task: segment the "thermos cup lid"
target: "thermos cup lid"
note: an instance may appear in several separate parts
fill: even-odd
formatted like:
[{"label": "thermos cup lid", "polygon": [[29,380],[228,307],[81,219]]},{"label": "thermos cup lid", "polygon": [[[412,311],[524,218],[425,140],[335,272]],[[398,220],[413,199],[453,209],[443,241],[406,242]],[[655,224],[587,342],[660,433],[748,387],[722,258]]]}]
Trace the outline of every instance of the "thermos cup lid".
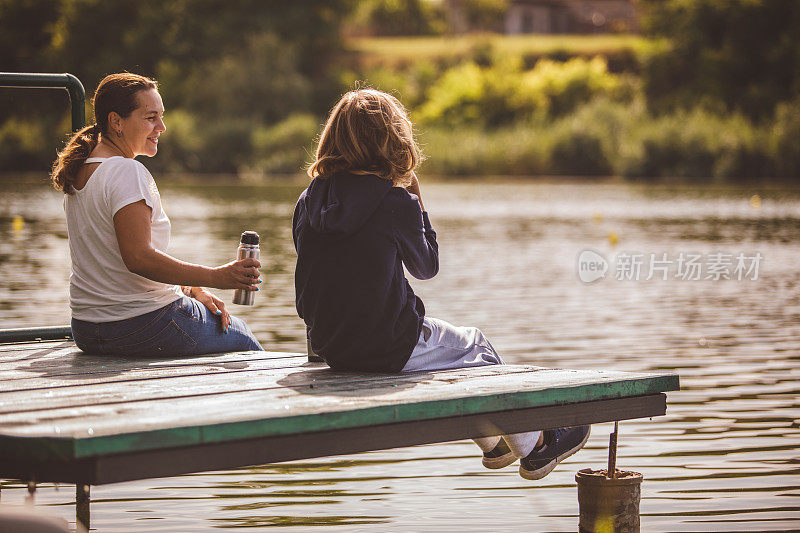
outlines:
[{"label": "thermos cup lid", "polygon": [[253,231],[246,231],[242,233],[240,242],[243,244],[255,245],[259,245],[259,236],[257,232]]}]

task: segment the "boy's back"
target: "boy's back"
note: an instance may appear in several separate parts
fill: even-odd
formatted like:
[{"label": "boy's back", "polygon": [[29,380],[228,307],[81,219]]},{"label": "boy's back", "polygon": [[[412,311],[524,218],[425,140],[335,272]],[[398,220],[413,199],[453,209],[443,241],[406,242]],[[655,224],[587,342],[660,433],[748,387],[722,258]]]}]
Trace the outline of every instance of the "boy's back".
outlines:
[{"label": "boy's back", "polygon": [[[414,170],[422,159],[405,109],[394,96],[371,89],[360,89],[344,94],[332,110],[319,140],[315,160],[306,171],[313,181],[297,202],[293,223],[293,234],[298,260],[295,274],[297,311],[306,324],[313,351],[323,357],[332,368],[379,372],[411,372],[474,367],[504,363],[482,331],[473,327],[460,327],[425,315],[424,307],[404,277],[403,266],[415,277],[426,280],[438,272],[438,249],[436,237],[424,208],[418,179]],[[483,452],[482,464],[491,469],[503,468],[520,459],[520,475],[527,479],[541,479],[565,458],[582,448],[589,436],[589,426],[584,426],[497,436],[485,436],[474,439]]]},{"label": "boy's back", "polygon": [[412,275],[421,279],[433,277],[438,269],[438,249],[435,234],[416,197],[401,187],[393,187],[392,182],[372,175],[361,175],[339,172],[329,177],[318,176],[300,197],[295,210],[293,222],[293,237],[298,256],[295,278],[297,311],[306,323],[314,352],[322,356],[333,368],[380,372],[399,372],[405,365],[419,337],[425,312],[422,302],[414,293],[404,275],[403,262]]}]

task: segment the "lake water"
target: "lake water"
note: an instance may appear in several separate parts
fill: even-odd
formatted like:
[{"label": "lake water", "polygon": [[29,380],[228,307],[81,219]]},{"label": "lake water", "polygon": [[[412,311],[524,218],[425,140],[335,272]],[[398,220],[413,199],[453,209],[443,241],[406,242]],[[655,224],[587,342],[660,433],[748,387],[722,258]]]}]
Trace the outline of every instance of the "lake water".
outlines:
[{"label": "lake water", "polygon": [[[430,314],[457,324],[479,326],[508,361],[555,367],[678,372],[683,390],[669,394],[667,416],[621,423],[618,467],[643,473],[642,531],[781,531],[800,529],[800,194],[785,188],[688,186],[676,188],[615,184],[531,183],[483,183],[423,184],[423,196],[441,245],[441,270],[436,279],[412,282]],[[611,424],[598,424],[584,450],[567,460],[543,481],[529,482],[517,476],[515,467],[495,472],[482,468],[474,446],[467,441],[92,487],[92,527],[99,531],[202,531],[223,528],[280,528],[315,531],[577,531],[578,509],[574,474],[579,468],[604,466]],[[291,215],[300,186],[161,185],[163,204],[173,223],[171,254],[188,261],[219,265],[233,258],[240,231],[253,228],[262,235],[263,286],[254,307],[237,309],[268,350],[305,352],[304,328],[294,309]],[[60,195],[41,184],[14,185],[0,184],[0,318],[4,327],[68,324],[69,255]],[[74,522],[74,487],[43,484],[35,495],[38,508]],[[591,283],[582,282],[577,271],[578,255],[590,248],[609,263],[605,277]],[[22,483],[3,481],[3,504],[23,504],[26,492]],[[228,302],[232,292],[217,291]]]}]

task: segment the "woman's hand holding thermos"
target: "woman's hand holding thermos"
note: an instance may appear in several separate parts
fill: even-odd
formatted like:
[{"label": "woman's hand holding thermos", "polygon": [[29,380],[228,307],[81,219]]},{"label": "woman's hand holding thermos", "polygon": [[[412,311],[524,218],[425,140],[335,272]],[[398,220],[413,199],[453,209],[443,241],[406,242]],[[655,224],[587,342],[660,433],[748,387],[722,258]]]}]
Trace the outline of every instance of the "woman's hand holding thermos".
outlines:
[{"label": "woman's hand holding thermos", "polygon": [[[241,236],[237,252],[237,261],[243,261],[250,260],[258,262],[260,257],[259,240],[259,235],[254,231],[244,231]],[[253,305],[255,296],[254,292],[247,286],[242,288],[237,288],[234,294],[233,303],[241,305]],[[253,283],[259,283],[257,272]]]},{"label": "woman's hand holding thermos", "polygon": [[261,265],[259,259],[260,255],[259,246],[259,235],[253,231],[246,231],[242,233],[237,253],[237,259],[214,269],[218,283],[217,287],[225,289],[236,289],[232,303],[244,305],[252,305],[254,300],[254,292],[259,290],[256,284],[261,283],[258,269]]},{"label": "woman's hand holding thermos", "polygon": [[260,283],[258,268],[262,265],[256,258],[244,258],[246,259],[236,260],[214,268],[214,274],[215,282],[213,286],[220,289],[241,289],[249,291],[258,291],[256,284]]}]

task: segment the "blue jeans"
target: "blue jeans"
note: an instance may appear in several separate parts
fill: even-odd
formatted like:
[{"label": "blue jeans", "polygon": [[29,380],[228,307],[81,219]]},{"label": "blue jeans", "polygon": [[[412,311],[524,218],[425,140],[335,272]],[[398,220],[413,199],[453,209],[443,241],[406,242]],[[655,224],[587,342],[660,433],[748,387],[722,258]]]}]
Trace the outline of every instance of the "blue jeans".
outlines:
[{"label": "blue jeans", "polygon": [[182,297],[168,305],[148,313],[124,320],[96,323],[73,319],[71,325],[73,337],[77,345],[82,351],[90,353],[136,357],[159,356],[171,357],[246,350],[264,351],[251,331],[242,320],[232,316],[227,335],[223,333],[220,318],[194,298]]}]

